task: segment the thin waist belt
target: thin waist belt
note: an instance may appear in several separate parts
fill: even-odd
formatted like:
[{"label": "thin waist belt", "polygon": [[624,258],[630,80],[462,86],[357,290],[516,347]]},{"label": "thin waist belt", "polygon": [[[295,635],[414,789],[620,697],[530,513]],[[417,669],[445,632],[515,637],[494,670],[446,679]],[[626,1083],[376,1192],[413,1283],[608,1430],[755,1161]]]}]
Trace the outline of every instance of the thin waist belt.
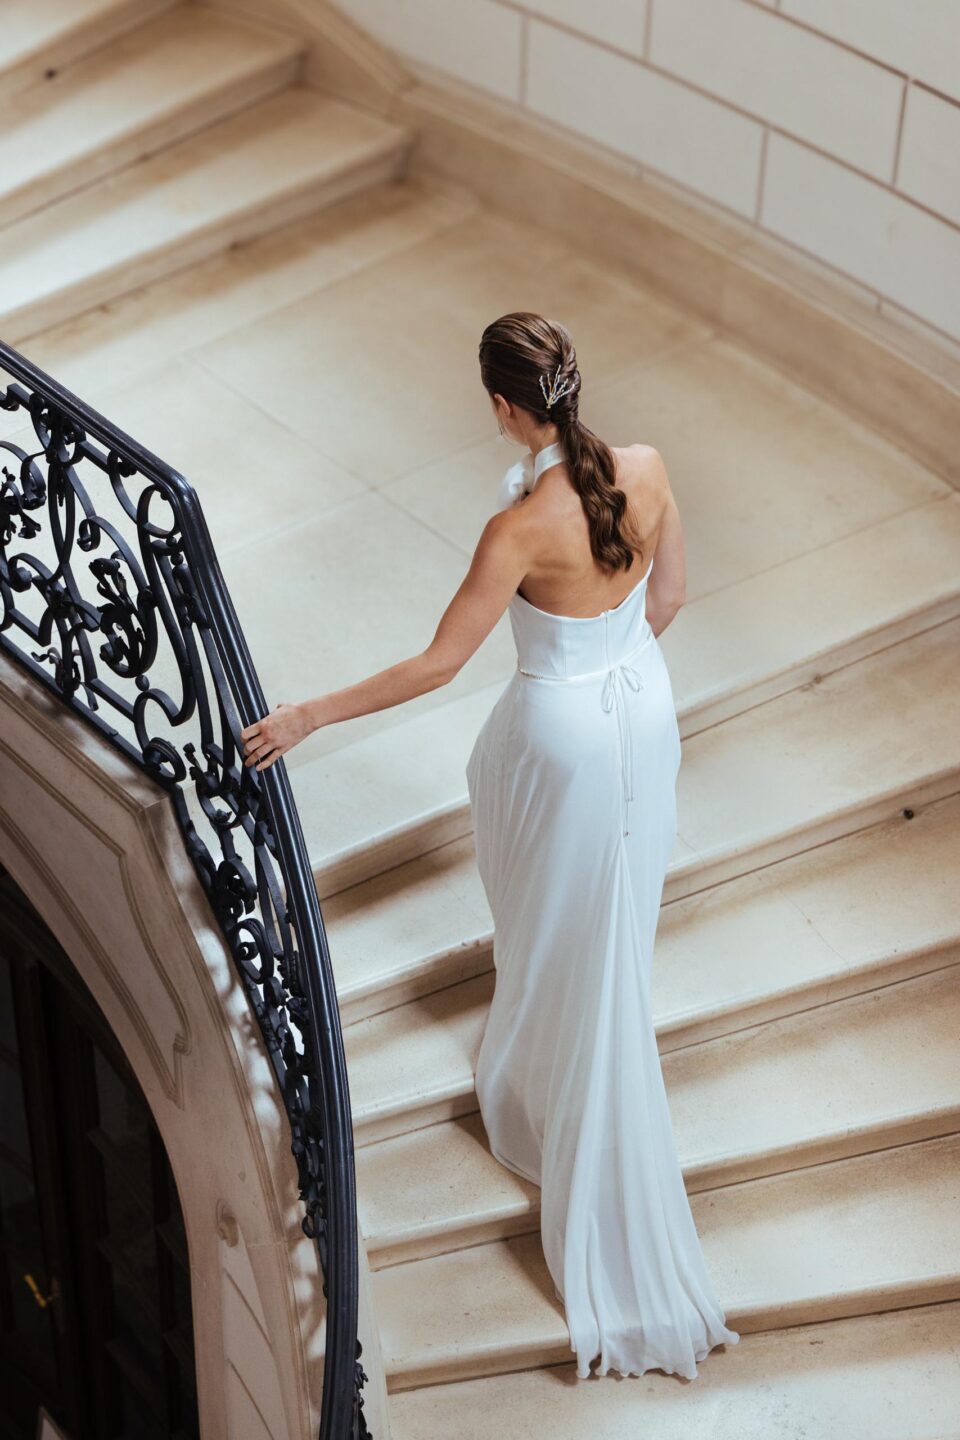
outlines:
[{"label": "thin waist belt", "polygon": [[621,759],[623,835],[629,835],[628,806],[633,799],[633,750],[631,739],[628,708],[625,702],[624,685],[628,686],[636,692],[644,688],[641,675],[628,661],[647,645],[653,637],[652,632],[641,643],[619,661],[602,669],[570,676],[547,675],[525,669],[517,662],[518,673],[531,678],[566,683],[605,676],[601,692],[601,704],[605,714],[616,709]]}]

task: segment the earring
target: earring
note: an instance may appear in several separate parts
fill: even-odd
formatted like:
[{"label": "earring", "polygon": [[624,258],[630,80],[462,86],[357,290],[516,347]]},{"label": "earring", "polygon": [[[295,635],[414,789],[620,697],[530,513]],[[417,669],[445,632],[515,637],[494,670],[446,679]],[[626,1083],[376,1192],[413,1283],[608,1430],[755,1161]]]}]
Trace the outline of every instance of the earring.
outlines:
[{"label": "earring", "polygon": [[505,438],[505,431],[502,423],[498,416],[498,424],[499,436],[501,439]]}]

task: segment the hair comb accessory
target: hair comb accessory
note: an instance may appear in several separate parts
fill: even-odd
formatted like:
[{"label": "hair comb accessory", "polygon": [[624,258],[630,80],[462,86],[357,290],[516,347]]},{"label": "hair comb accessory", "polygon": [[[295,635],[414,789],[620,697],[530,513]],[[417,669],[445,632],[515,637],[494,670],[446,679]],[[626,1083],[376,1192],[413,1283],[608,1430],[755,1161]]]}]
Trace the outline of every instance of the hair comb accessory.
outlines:
[{"label": "hair comb accessory", "polygon": [[546,408],[550,409],[557,400],[574,388],[574,382],[571,377],[558,385],[561,365],[558,365],[555,375],[549,381],[549,387],[547,383],[549,376],[543,372],[539,378],[540,387],[544,397]]}]

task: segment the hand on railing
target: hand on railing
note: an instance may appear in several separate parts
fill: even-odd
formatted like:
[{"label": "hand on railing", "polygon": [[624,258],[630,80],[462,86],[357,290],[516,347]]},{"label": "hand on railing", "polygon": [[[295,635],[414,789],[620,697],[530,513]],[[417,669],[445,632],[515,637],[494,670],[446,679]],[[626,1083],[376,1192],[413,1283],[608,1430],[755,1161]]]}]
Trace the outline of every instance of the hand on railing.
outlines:
[{"label": "hand on railing", "polygon": [[280,703],[271,713],[241,730],[240,738],[243,742],[244,766],[254,768],[259,771],[269,768],[273,763],[308,736],[313,730],[303,706],[296,704]]}]

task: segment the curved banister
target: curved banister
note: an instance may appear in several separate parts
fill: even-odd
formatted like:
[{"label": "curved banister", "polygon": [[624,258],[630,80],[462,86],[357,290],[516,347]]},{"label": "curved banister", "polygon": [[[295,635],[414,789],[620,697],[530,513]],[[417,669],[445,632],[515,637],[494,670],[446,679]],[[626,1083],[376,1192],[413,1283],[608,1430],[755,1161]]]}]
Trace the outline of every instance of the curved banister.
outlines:
[{"label": "curved banister", "polygon": [[[13,349],[0,342],[0,367],[13,381],[0,389],[0,411],[23,411],[38,448],[0,438],[0,647],[170,793],[186,847],[225,937],[237,973],[261,1029],[289,1119],[304,1214],[302,1229],[317,1245],[328,1312],[319,1440],[369,1440],[363,1412],[361,1346],[357,1337],[359,1271],[352,1116],[336,988],[316,886],[284,763],[259,771],[243,765],[240,731],[268,710],[196,493],[186,479]],[[98,513],[85,482],[87,474],[109,485],[116,513]]]}]

